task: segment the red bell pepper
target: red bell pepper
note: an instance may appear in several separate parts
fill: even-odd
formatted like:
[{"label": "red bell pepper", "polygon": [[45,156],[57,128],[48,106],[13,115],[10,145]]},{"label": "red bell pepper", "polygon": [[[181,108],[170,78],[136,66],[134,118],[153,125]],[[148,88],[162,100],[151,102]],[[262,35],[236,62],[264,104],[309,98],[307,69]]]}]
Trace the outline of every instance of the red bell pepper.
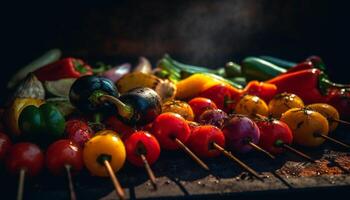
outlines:
[{"label": "red bell pepper", "polygon": [[268,103],[277,93],[277,89],[276,85],[268,83],[256,81],[250,81],[244,89],[243,92],[245,94],[254,95],[259,97]]},{"label": "red bell pepper", "polygon": [[35,71],[33,72],[40,81],[52,81],[61,79],[66,78],[78,78],[85,75],[92,75],[93,73],[92,68],[81,60],[81,59],[72,58],[68,57],[70,58],[65,58],[57,61],[55,62],[42,67]]},{"label": "red bell pepper", "polygon": [[303,62],[302,62],[296,65],[289,69],[288,69],[286,73],[289,73],[303,70],[307,69],[311,69],[315,68],[312,62],[310,61],[305,61]]},{"label": "red bell pepper", "polygon": [[324,102],[328,101],[329,96],[328,94],[331,88],[350,88],[350,85],[346,85],[338,84],[331,82],[327,77],[321,70],[317,69],[307,69],[290,73],[282,74],[265,82],[277,85],[277,93],[287,92],[296,94],[307,104]]}]

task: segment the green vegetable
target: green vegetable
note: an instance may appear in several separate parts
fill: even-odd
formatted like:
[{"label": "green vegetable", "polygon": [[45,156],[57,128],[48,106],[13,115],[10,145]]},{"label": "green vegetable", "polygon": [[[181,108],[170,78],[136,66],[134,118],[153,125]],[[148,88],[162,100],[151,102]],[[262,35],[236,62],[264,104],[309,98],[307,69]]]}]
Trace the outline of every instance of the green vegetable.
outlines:
[{"label": "green vegetable", "polygon": [[293,62],[278,58],[270,56],[258,56],[262,59],[266,61],[276,65],[283,68],[288,69],[293,67],[298,64],[294,62]]},{"label": "green vegetable", "polygon": [[31,140],[40,144],[41,145],[48,144],[62,137],[65,129],[65,119],[58,109],[54,105],[50,103],[45,103],[39,107],[33,106],[35,105],[30,105],[24,108],[20,114],[19,119],[19,127],[24,137],[25,138]]},{"label": "green vegetable", "polygon": [[61,56],[61,51],[58,49],[53,49],[51,50],[50,50],[26,66],[21,68],[15,75],[13,75],[8,83],[7,87],[11,89],[11,88],[15,87],[18,83],[26,77],[28,73],[32,72],[41,67],[51,63],[58,60]]},{"label": "green vegetable", "polygon": [[245,76],[248,81],[253,80],[264,81],[272,78],[277,76],[278,75],[287,71],[287,70],[276,65],[259,58],[255,57],[246,57],[242,62],[242,72],[243,76]]}]

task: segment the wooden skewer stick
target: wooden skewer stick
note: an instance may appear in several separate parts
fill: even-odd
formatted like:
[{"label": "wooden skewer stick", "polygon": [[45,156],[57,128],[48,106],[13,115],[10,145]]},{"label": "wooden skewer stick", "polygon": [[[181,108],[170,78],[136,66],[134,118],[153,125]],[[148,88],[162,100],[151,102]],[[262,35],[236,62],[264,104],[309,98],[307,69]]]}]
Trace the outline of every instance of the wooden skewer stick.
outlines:
[{"label": "wooden skewer stick", "polygon": [[23,195],[24,183],[26,171],[23,167],[20,171],[19,178],[19,183],[17,193],[17,200],[21,200],[23,199]]},{"label": "wooden skewer stick", "polygon": [[243,162],[222,147],[214,142],[213,145],[213,147],[220,151],[221,153],[238,164],[240,166],[251,174],[255,177],[264,182],[264,180],[260,177],[258,173]]},{"label": "wooden skewer stick", "polygon": [[317,134],[314,136],[318,137],[321,137],[332,142],[344,147],[350,149],[350,145],[344,143],[338,140],[323,134]]},{"label": "wooden skewer stick", "polygon": [[69,165],[65,165],[66,172],[67,174],[69,189],[70,195],[70,199],[72,200],[76,200],[76,194],[75,192],[73,183],[70,168],[71,170],[71,166]]},{"label": "wooden skewer stick", "polygon": [[269,158],[274,159],[275,159],[275,156],[270,153],[264,149],[254,143],[250,141],[247,143],[256,150],[263,153],[269,157]]},{"label": "wooden skewer stick", "polygon": [[184,144],[178,139],[176,138],[174,139],[175,141],[180,147],[182,149],[199,165],[204,169],[208,171],[209,171],[209,167],[197,156]]},{"label": "wooden skewer stick", "polygon": [[120,183],[115,175],[114,171],[112,169],[110,164],[108,160],[104,160],[104,164],[112,181],[115,188],[115,190],[118,196],[121,200],[125,200],[125,194],[123,189],[120,184]]},{"label": "wooden skewer stick", "polygon": [[331,118],[330,120],[333,121],[345,124],[350,125],[350,122],[344,120]]},{"label": "wooden skewer stick", "polygon": [[281,144],[281,148],[282,147],[290,151],[291,152],[295,153],[295,154],[300,156],[309,161],[315,163],[316,161],[309,156],[298,150],[292,147],[287,144],[283,144],[285,143]]},{"label": "wooden skewer stick", "polygon": [[140,156],[144,164],[144,166],[145,168],[151,183],[154,189],[157,190],[157,188],[156,179],[154,174],[144,154],[140,154]]}]

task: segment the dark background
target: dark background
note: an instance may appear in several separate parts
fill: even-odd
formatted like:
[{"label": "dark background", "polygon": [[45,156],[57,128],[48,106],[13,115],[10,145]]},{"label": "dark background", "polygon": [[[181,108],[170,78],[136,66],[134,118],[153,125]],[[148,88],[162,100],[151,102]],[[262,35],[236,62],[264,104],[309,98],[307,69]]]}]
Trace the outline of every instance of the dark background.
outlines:
[{"label": "dark background", "polygon": [[166,52],[184,62],[212,67],[223,66],[227,61],[232,60],[239,62],[246,56],[253,55],[271,55],[295,61],[300,61],[313,54],[320,55],[328,66],[331,77],[339,82],[347,82],[348,74],[343,72],[347,67],[349,36],[348,25],[349,13],[347,5],[341,1],[270,0],[214,1],[207,0],[201,1],[82,1],[78,3],[59,3],[54,1],[37,3],[12,2],[10,6],[6,4],[2,6],[1,18],[2,22],[1,37],[2,60],[1,68],[7,72],[1,73],[1,89],[3,88],[10,74],[51,48],[61,48],[65,56],[74,56],[86,58],[93,66],[98,59],[112,64],[116,64],[126,61],[135,62],[137,57],[141,55],[147,56],[154,63]]}]

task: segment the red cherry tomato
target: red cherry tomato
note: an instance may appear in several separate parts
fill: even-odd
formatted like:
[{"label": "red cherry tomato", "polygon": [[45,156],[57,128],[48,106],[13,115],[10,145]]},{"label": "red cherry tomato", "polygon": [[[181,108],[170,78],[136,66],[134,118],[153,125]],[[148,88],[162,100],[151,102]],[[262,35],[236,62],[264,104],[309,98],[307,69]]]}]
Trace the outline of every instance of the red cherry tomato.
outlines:
[{"label": "red cherry tomato", "polygon": [[220,155],[220,152],[212,147],[212,145],[214,142],[219,145],[223,147],[225,144],[225,139],[224,135],[220,129],[214,126],[210,125],[205,125],[203,126],[199,126],[195,128],[192,132],[190,137],[188,143],[187,143],[192,151],[197,155],[204,158],[210,158],[215,157]]},{"label": "red cherry tomato", "polygon": [[81,147],[92,137],[93,133],[87,122],[81,120],[75,119],[74,120],[70,120],[66,122],[66,126],[65,130],[67,134],[68,139],[70,139]]},{"label": "red cherry tomato", "polygon": [[9,150],[12,145],[12,143],[8,136],[5,134],[0,132],[0,161],[2,161],[5,157]]},{"label": "red cherry tomato", "polygon": [[195,121],[198,121],[199,118],[202,113],[207,110],[213,109],[217,109],[217,107],[213,101],[207,98],[199,97],[195,97],[197,98],[194,98],[188,102],[192,109],[195,116]]},{"label": "red cherry tomato", "polygon": [[205,90],[198,95],[198,96],[207,98],[212,100],[218,108],[226,112],[227,113],[231,113],[234,109],[241,95],[241,91],[231,86],[229,86],[225,84],[219,84],[211,87]]},{"label": "red cherry tomato", "polygon": [[6,158],[6,167],[9,172],[13,174],[17,174],[22,169],[26,169],[26,173],[30,176],[36,176],[40,172],[43,167],[44,163],[44,156],[42,152],[38,146],[34,144],[25,142],[23,143],[18,143],[12,146]]},{"label": "red cherry tomato", "polygon": [[260,135],[259,146],[271,153],[276,155],[281,153],[285,151],[284,150],[283,148],[277,146],[276,142],[281,142],[287,144],[291,144],[293,139],[292,131],[291,130],[286,123],[283,122],[278,120],[271,119],[267,119],[267,120],[256,121],[257,126],[258,126],[260,131]]},{"label": "red cherry tomato", "polygon": [[136,130],[120,121],[116,116],[109,116],[105,122],[105,124],[107,129],[110,129],[120,134],[121,138],[123,141],[127,138],[133,133],[136,131]]},{"label": "red cherry tomato", "polygon": [[47,167],[53,174],[58,175],[64,173],[65,167],[67,165],[75,172],[76,172],[80,171],[83,167],[83,163],[82,152],[81,148],[75,143],[70,140],[64,139],[55,142],[49,146],[47,151],[46,154],[46,165]]},{"label": "red cherry tomato", "polygon": [[152,131],[153,135],[155,135],[159,142],[162,148],[169,150],[175,150],[179,148],[178,144],[176,143],[174,139],[176,138],[180,140],[181,142],[186,143],[190,135],[190,128],[185,119],[178,114],[168,112],[170,113],[163,113],[157,117],[153,123],[153,127]]},{"label": "red cherry tomato", "polygon": [[127,160],[131,163],[136,166],[143,167],[143,162],[140,156],[142,153],[146,158],[147,160],[150,165],[157,161],[159,157],[160,153],[160,146],[156,138],[152,135],[146,132],[142,131],[139,131],[134,133],[125,140],[125,145],[127,157]]}]

